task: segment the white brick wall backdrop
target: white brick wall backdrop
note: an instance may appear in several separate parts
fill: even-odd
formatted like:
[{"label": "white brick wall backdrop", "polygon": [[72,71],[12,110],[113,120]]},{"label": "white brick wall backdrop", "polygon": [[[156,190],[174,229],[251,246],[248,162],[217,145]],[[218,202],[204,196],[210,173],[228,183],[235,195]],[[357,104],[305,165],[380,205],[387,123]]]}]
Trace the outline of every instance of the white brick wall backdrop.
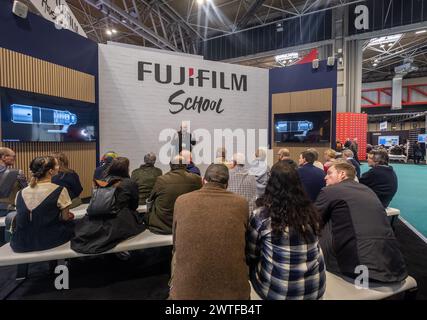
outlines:
[{"label": "white brick wall backdrop", "polygon": [[[100,150],[101,154],[108,150],[113,150],[130,159],[132,169],[138,167],[143,161],[144,154],[151,151],[157,154],[164,142],[159,142],[159,134],[163,129],[168,128],[178,129],[181,121],[191,121],[191,131],[200,128],[208,129],[214,137],[213,129],[237,128],[258,130],[268,128],[268,70],[203,60],[197,57],[172,55],[167,53],[144,50],[139,48],[129,48],[113,45],[105,45],[99,44],[99,89],[100,123]],[[154,63],[160,63],[163,76],[168,63],[172,66],[174,75],[178,76],[178,67],[194,67],[196,75],[199,68],[218,72],[225,72],[228,79],[232,73],[247,75],[247,91],[234,91],[217,88],[213,89],[209,80],[204,82],[204,87],[190,87],[187,82],[183,85],[159,84],[154,79]],[[176,99],[182,102],[188,97],[202,96],[211,100],[223,99],[221,106],[225,111],[220,114],[210,110],[199,113],[193,110],[185,110],[175,115],[170,113],[168,100],[171,95],[181,89],[186,93]],[[152,62],[152,74],[145,74],[145,81],[138,81],[138,61]],[[266,146],[268,142],[264,138],[260,145]],[[163,170],[169,167],[158,164]],[[212,154],[214,148],[212,139]],[[202,170],[207,166],[201,166]]]}]

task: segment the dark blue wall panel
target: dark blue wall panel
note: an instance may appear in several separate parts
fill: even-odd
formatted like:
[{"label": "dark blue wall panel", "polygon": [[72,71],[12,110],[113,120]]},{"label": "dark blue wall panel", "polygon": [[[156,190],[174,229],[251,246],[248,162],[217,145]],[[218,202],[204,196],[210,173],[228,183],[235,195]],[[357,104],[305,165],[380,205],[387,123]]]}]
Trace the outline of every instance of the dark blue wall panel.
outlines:
[{"label": "dark blue wall panel", "polygon": [[[0,0],[0,47],[14,51],[79,71],[90,74],[95,76],[95,102],[96,118],[98,119],[97,128],[97,137],[99,137],[99,123],[98,90],[98,44],[75,33],[64,29],[58,30],[53,23],[37,15],[29,13],[26,19],[15,16],[12,12],[12,0]],[[97,152],[99,153],[99,139],[97,141]],[[97,158],[99,159],[99,154],[97,154]]]},{"label": "dark blue wall panel", "polygon": [[313,71],[311,63],[291,66],[283,68],[275,68],[270,70],[269,75],[269,144],[272,145],[271,129],[272,103],[272,94],[319,89],[332,88],[332,126],[331,133],[332,139],[331,144],[335,145],[336,127],[336,104],[337,82],[337,72],[336,65],[333,67],[328,67],[325,61],[320,61],[319,68]]},{"label": "dark blue wall panel", "polygon": [[29,13],[27,19],[23,19],[12,14],[12,0],[0,0],[0,47],[8,49],[37,58],[70,68],[76,70],[94,75],[98,74],[98,48],[96,43],[81,36],[75,33],[64,29],[60,30],[56,29],[54,24],[39,16]]}]

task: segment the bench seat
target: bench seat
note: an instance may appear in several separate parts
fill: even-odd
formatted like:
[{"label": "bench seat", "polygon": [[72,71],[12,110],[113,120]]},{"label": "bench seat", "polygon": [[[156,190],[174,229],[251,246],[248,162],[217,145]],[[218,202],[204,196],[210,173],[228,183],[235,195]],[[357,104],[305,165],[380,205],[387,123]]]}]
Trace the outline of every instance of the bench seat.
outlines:
[{"label": "bench seat", "polygon": [[[70,242],[62,245],[48,250],[24,253],[15,253],[8,243],[0,247],[0,266],[5,266],[34,263],[46,261],[61,260],[86,256],[90,256],[93,254],[83,254],[73,251],[70,247]],[[148,229],[136,236],[120,243],[112,249],[106,252],[98,254],[98,255],[143,249],[172,245],[172,235],[160,235],[152,233]]]},{"label": "bench seat", "polygon": [[406,279],[399,283],[386,284],[371,282],[369,284],[369,289],[358,289],[354,284],[354,280],[346,277],[338,276],[329,272],[326,272],[326,290],[322,300],[382,300],[410,290],[416,290],[417,286],[416,280],[409,275]]}]

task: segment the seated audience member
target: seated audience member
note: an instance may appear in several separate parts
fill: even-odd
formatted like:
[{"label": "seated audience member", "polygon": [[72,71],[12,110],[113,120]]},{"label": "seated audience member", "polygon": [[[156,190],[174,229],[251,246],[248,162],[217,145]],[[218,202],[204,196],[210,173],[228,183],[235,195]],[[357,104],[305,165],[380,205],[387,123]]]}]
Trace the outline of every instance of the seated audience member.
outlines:
[{"label": "seated audience member", "polygon": [[201,175],[201,173],[199,169],[192,161],[192,156],[190,151],[186,150],[182,150],[181,155],[184,159],[184,163],[186,164],[186,168],[187,172],[199,175],[200,177]]},{"label": "seated audience member", "polygon": [[345,149],[343,152],[343,156],[346,161],[351,164],[355,167],[357,179],[360,179],[360,166],[359,164],[354,158],[353,152],[349,149]]},{"label": "seated audience member", "polygon": [[296,167],[297,167],[297,165],[290,157],[290,153],[289,149],[285,148],[283,148],[279,150],[277,154],[278,156],[278,161],[283,161],[288,163]]},{"label": "seated audience member", "polygon": [[368,154],[373,150],[373,146],[371,144],[367,144],[366,149],[366,153]]},{"label": "seated audience member", "polygon": [[258,149],[255,154],[255,158],[253,162],[251,164],[249,170],[249,174],[254,175],[256,179],[257,187],[257,195],[258,197],[262,195],[263,194],[269,177],[269,173],[270,169],[267,164],[266,157],[266,152],[262,149]]},{"label": "seated audience member", "polygon": [[226,149],[223,147],[221,147],[216,150],[216,156],[214,162],[216,164],[226,164]]},{"label": "seated audience member", "polygon": [[338,140],[337,139],[336,144],[335,151],[339,152],[339,153],[343,151],[343,147],[344,148],[342,143]]},{"label": "seated audience member", "polygon": [[334,150],[330,149],[326,150],[325,149],[324,156],[325,162],[323,166],[324,167],[324,171],[326,174],[329,168],[333,163],[336,159],[337,154]]},{"label": "seated audience member", "polygon": [[298,173],[302,184],[304,189],[311,201],[315,201],[320,191],[325,185],[325,181],[324,179],[325,175],[324,171],[314,166],[313,163],[315,158],[314,154],[310,151],[305,151],[300,154],[299,163]]},{"label": "seated audience member", "polygon": [[308,149],[307,150],[307,151],[312,152],[314,155],[314,160],[313,165],[318,168],[322,170],[324,170],[324,168],[323,164],[319,161],[318,160],[319,155],[317,150],[314,148],[310,148]]},{"label": "seated audience member", "polygon": [[58,174],[52,177],[52,182],[58,185],[62,186],[66,188],[72,201],[72,206],[71,204],[70,209],[74,208],[78,206],[82,203],[81,199],[79,197],[83,189],[78,174],[73,170],[69,168],[69,162],[67,157],[64,153],[60,152],[55,152],[51,154],[57,161],[59,164],[59,169]]},{"label": "seated audience member", "polygon": [[322,254],[318,241],[318,237],[320,233],[320,218],[314,206],[305,193],[297,172],[293,167],[286,163],[279,162],[274,165],[263,197],[258,200],[261,207],[255,210],[250,220],[247,236],[247,257],[250,267],[250,276],[253,287],[259,296],[264,299],[278,300],[305,299],[318,299],[322,297],[325,291],[325,268]]},{"label": "seated audience member", "polygon": [[330,273],[341,274],[354,278],[360,274],[355,270],[357,266],[365,265],[369,272],[369,279],[381,282],[396,282],[407,278],[406,266],[384,208],[375,193],[368,187],[355,181],[355,169],[351,164],[344,162],[337,162],[330,167],[326,176],[327,187],[323,188],[318,197],[315,204],[321,215],[325,226],[322,232],[320,242],[326,262],[326,268]]},{"label": "seated audience member", "polygon": [[202,186],[202,181],[200,177],[186,171],[186,165],[182,156],[175,156],[173,160],[170,164],[171,170],[162,176],[158,177],[149,198],[147,200],[148,214],[147,219],[150,231],[162,234],[171,234],[175,201],[180,195],[200,189]]},{"label": "seated audience member", "polygon": [[351,138],[346,138],[346,140],[344,144],[344,148],[346,149],[350,149],[352,143],[350,139]]},{"label": "seated audience member", "polygon": [[71,247],[74,251],[87,254],[93,254],[105,252],[113,248],[119,243],[144,231],[146,227],[142,213],[137,212],[139,196],[138,191],[138,185],[129,178],[129,160],[124,157],[118,157],[113,159],[107,171],[107,175],[105,179],[107,186],[115,186],[114,194],[115,202],[113,206],[114,214],[94,216],[87,215],[76,223],[75,232],[75,236],[71,242]]},{"label": "seated audience member", "polygon": [[69,207],[72,203],[68,193],[67,189],[51,182],[53,176],[57,174],[59,166],[55,158],[51,157],[37,157],[31,161],[30,168],[32,175],[31,181],[29,186],[18,192],[16,200],[16,209],[17,213],[12,224],[12,235],[10,245],[15,252],[25,252],[45,250],[61,245],[69,241],[73,235],[74,224],[72,220],[73,216],[69,211]]},{"label": "seated audience member", "polygon": [[378,197],[385,208],[388,207],[396,192],[398,188],[398,180],[392,166],[388,166],[388,153],[383,150],[379,150],[375,151],[371,151],[368,155],[368,165],[372,168],[363,174],[359,180],[359,182],[367,186],[373,190]]},{"label": "seated audience member", "polygon": [[233,157],[233,168],[229,170],[229,177],[228,190],[232,192],[236,193],[246,198],[248,202],[249,206],[249,210],[248,214],[252,212],[255,208],[256,192],[256,181],[254,176],[249,174],[248,170],[245,167],[245,156],[240,153],[236,153]]},{"label": "seated audience member", "polygon": [[354,137],[349,148],[353,153],[354,160],[360,165],[360,162],[358,158],[358,139],[355,137]]},{"label": "seated audience member", "polygon": [[101,159],[100,166],[95,169],[93,178],[95,187],[96,186],[104,183],[100,182],[105,179],[107,175],[107,170],[111,163],[114,158],[118,157],[118,154],[113,151],[109,151],[103,155]]},{"label": "seated audience member", "polygon": [[222,164],[212,164],[207,168],[204,179],[204,186],[199,190],[182,195],[176,200],[173,222],[174,251],[171,281],[170,298],[178,300],[184,299],[223,300],[250,300],[250,287],[248,273],[248,268],[245,261],[245,234],[248,223],[248,204],[245,198],[226,190],[229,177],[228,168]]},{"label": "seated audience member", "polygon": [[15,201],[16,195],[20,189],[21,190],[27,186],[27,181],[22,171],[23,170],[12,169],[13,164],[14,166],[16,156],[13,150],[8,148],[0,147],[0,217],[4,217],[10,212],[15,210]]},{"label": "seated audience member", "polygon": [[146,205],[146,200],[149,196],[153,188],[157,178],[162,175],[162,170],[154,166],[156,159],[156,155],[151,152],[144,156],[144,164],[139,167],[139,168],[134,170],[131,175],[131,179],[138,185],[139,193],[139,205]]}]

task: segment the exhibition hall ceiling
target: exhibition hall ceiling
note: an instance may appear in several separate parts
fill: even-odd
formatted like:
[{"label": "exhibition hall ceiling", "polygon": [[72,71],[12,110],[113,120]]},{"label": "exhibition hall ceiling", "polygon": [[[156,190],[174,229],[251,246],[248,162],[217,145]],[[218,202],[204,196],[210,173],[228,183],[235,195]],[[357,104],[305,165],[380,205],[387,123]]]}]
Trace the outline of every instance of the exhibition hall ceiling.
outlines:
[{"label": "exhibition hall ceiling", "polygon": [[[69,6],[89,38],[100,43],[113,41],[192,53],[196,52],[196,44],[201,41],[228,35],[252,28],[256,28],[279,20],[310,15],[317,12],[323,12],[328,9],[348,6],[352,4],[361,2],[361,0],[67,0]],[[28,4],[31,0],[20,0]]]}]

